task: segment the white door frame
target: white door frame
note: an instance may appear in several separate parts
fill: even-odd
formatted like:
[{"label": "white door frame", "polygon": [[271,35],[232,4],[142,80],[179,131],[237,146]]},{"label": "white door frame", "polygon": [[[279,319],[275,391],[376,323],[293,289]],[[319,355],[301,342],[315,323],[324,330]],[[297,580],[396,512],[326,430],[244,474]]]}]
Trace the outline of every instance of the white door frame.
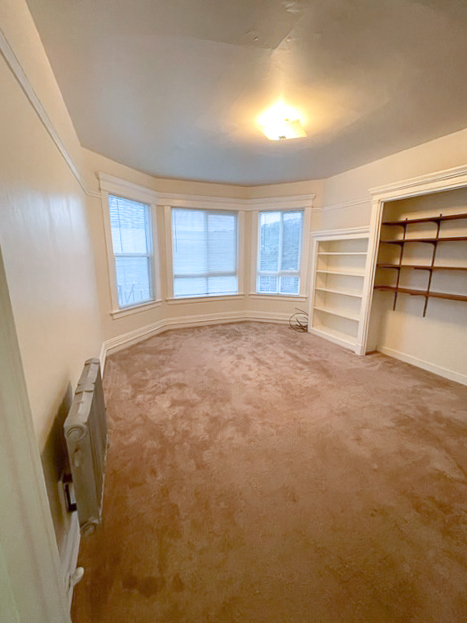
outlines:
[{"label": "white door frame", "polygon": [[34,431],[30,407],[3,261],[0,248],[0,581],[0,618],[11,623],[71,623],[66,596],[64,581],[61,575],[59,557],[45,485],[37,440]]}]

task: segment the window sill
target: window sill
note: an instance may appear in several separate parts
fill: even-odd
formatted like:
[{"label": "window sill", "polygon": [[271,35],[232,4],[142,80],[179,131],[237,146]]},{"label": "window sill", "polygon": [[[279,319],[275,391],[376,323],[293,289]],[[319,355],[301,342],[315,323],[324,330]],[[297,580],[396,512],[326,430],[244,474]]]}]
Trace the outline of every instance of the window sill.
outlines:
[{"label": "window sill", "polygon": [[116,310],[109,312],[113,319],[115,319],[142,312],[158,307],[162,305],[162,300],[156,300],[145,303],[122,309]]},{"label": "window sill", "polygon": [[203,302],[227,301],[232,300],[243,299],[245,295],[243,294],[231,294],[233,295],[207,296],[203,295],[201,296],[179,297],[175,297],[166,299],[169,305],[180,304],[194,303]]},{"label": "window sill", "polygon": [[287,295],[275,293],[250,293],[249,297],[252,299],[257,299],[261,300],[270,299],[277,299],[282,301],[301,302],[307,302],[307,296],[299,295]]}]

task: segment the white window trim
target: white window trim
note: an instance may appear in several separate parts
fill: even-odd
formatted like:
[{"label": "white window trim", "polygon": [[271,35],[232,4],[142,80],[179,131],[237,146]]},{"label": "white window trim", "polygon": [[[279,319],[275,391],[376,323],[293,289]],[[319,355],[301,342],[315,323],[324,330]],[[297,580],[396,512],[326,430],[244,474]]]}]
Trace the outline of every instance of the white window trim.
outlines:
[{"label": "white window trim", "polygon": [[243,210],[222,208],[216,209],[211,202],[198,202],[195,207],[185,205],[182,209],[194,209],[216,213],[223,213],[227,212],[236,215],[237,219],[236,227],[237,241],[236,258],[237,270],[236,272],[238,287],[237,293],[227,294],[199,295],[179,296],[175,297],[174,292],[174,282],[175,276],[173,270],[172,235],[172,209],[178,209],[182,206],[172,205],[168,205],[164,206],[166,258],[167,295],[166,300],[172,304],[176,301],[181,302],[210,301],[240,298],[244,297],[244,248],[245,226],[245,215]]},{"label": "white window trim", "polygon": [[[157,207],[155,201],[149,200],[149,195],[142,196],[138,192],[122,193],[120,188],[112,189],[108,184],[105,190],[101,190],[101,198],[106,245],[111,306],[110,316],[115,319],[157,307],[162,303],[161,295],[159,264],[159,252],[157,218]],[[143,254],[151,259],[150,263],[153,295],[153,300],[123,307],[119,306],[116,274],[115,257],[112,244],[109,199],[109,195],[120,197],[148,205],[150,214],[151,232],[151,254]]]},{"label": "white window trim", "polygon": [[[252,222],[251,242],[252,248],[251,258],[250,287],[250,298],[266,298],[286,300],[294,300],[299,301],[307,297],[308,287],[308,269],[310,249],[309,234],[311,227],[312,206],[284,208],[279,202],[275,204],[275,200],[271,199],[269,205],[264,205],[261,209],[255,210],[254,216]],[[259,244],[259,226],[260,212],[280,211],[281,213],[302,211],[303,215],[299,257],[300,257],[300,267],[298,272],[300,280],[300,288],[298,295],[277,293],[265,293],[257,291],[257,285],[260,249]],[[296,273],[298,271],[284,271],[284,275]]]},{"label": "white window trim", "polygon": [[[236,198],[164,193],[103,172],[96,172],[99,183],[104,226],[108,267],[108,279],[111,303],[110,315],[115,319],[159,307],[164,300],[171,304],[242,299],[247,293],[250,298],[275,298],[284,301],[288,300],[299,301],[307,297],[308,285],[309,257],[311,250],[310,238],[313,202],[316,196],[315,194],[253,199]],[[173,287],[171,225],[171,207],[198,208],[208,210],[237,212],[238,294],[222,296],[180,297],[174,298]],[[122,309],[118,308],[115,267],[111,238],[108,193],[151,205],[153,235],[155,300],[148,303]],[[272,210],[291,211],[304,210],[300,278],[300,295],[292,295],[256,293],[257,242],[258,220],[259,212]],[[246,247],[246,214],[251,228],[251,236]],[[245,288],[245,275],[247,279],[247,292]],[[247,269],[246,259],[250,261]]]}]

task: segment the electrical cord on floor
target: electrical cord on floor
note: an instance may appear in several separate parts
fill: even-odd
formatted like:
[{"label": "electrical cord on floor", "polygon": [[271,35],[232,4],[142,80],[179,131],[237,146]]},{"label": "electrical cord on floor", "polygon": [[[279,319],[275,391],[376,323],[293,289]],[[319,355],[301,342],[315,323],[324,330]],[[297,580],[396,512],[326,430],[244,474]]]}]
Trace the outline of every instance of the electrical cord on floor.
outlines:
[{"label": "electrical cord on floor", "polygon": [[297,310],[289,319],[289,325],[292,330],[299,332],[307,332],[308,328],[308,314],[304,311],[298,308],[294,308]]}]

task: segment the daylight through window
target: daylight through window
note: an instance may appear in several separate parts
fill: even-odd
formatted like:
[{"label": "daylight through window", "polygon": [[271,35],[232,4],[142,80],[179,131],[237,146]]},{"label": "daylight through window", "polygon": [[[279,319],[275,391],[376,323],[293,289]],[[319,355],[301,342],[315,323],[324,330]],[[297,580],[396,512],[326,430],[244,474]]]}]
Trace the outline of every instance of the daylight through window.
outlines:
[{"label": "daylight through window", "polygon": [[109,195],[109,206],[112,244],[115,261],[116,277],[119,309],[142,304],[154,300],[153,272],[153,249],[151,225],[151,214],[149,205],[120,197]]},{"label": "daylight through window", "polygon": [[257,293],[292,295],[300,295],[300,264],[302,231],[303,211],[270,211],[259,213],[258,258],[257,287]]},{"label": "daylight through window", "polygon": [[172,238],[174,297],[208,296],[238,294],[237,258],[237,213],[206,210],[172,208]]}]

